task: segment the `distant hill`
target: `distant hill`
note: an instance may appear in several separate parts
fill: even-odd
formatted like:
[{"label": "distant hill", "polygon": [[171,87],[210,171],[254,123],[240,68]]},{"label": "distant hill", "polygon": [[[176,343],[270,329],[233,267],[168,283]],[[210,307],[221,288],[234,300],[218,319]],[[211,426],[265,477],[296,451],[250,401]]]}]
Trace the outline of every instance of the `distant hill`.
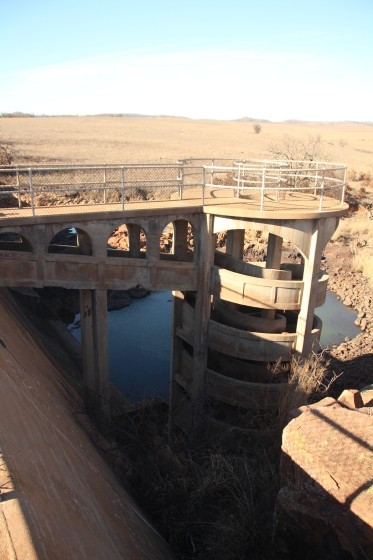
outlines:
[{"label": "distant hill", "polygon": [[237,119],[232,119],[232,122],[238,122],[257,123],[261,123],[265,122],[267,123],[271,122],[270,120],[266,119],[253,118],[245,116],[246,117],[244,117]]},{"label": "distant hill", "polygon": [[281,121],[275,121],[268,119],[245,116],[237,119],[209,119],[199,118],[195,119],[190,117],[186,117],[181,115],[168,115],[162,114],[156,115],[152,114],[132,113],[97,113],[82,115],[67,114],[65,115],[41,114],[25,113],[26,112],[16,111],[18,112],[0,113],[0,118],[19,118],[42,117],[98,117],[113,117],[136,118],[175,118],[191,120],[200,120],[223,121],[231,122],[254,123],[302,124],[336,125],[354,125],[359,126],[363,125],[368,126],[373,126],[373,121],[355,121],[351,120],[331,121],[318,121],[303,119],[288,119]]}]

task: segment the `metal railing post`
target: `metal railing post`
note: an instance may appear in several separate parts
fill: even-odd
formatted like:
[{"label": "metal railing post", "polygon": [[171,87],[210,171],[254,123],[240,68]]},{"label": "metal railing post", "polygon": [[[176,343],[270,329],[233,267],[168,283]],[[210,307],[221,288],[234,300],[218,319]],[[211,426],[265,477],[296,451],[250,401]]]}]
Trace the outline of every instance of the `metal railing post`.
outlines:
[{"label": "metal railing post", "polygon": [[237,186],[237,198],[239,198],[240,191],[241,175],[241,165],[242,164],[238,163],[238,169]]},{"label": "metal railing post", "polygon": [[325,171],[323,171],[322,178],[321,186],[320,191],[319,212],[320,211],[322,210],[323,197],[324,193],[324,189]]},{"label": "metal railing post", "polygon": [[317,188],[318,174],[319,162],[316,162],[316,169],[315,167],[316,171],[315,175],[314,190],[314,197],[316,194]]},{"label": "metal railing post", "polygon": [[266,171],[265,166],[262,171],[262,177],[261,194],[260,211],[263,211],[264,205],[264,199],[265,185],[265,181]]},{"label": "metal railing post", "polygon": [[103,173],[104,171],[103,175],[104,191],[104,198],[103,202],[106,206],[106,168],[104,168]]},{"label": "metal railing post", "polygon": [[202,195],[202,205],[206,204],[205,203],[205,195],[206,177],[206,173],[205,166],[203,166],[203,174]]},{"label": "metal railing post", "polygon": [[21,208],[22,208],[22,203],[20,190],[20,188],[19,169],[17,167],[16,172],[16,181],[18,192],[18,207]]},{"label": "metal railing post", "polygon": [[214,172],[215,162],[215,158],[212,158],[211,161],[211,184],[214,184]]},{"label": "metal railing post", "polygon": [[34,197],[33,185],[32,170],[31,168],[28,169],[29,173],[29,186],[30,190],[31,202],[32,215],[35,216]]},{"label": "metal railing post", "polygon": [[183,198],[184,177],[184,164],[185,163],[181,162],[177,165],[179,165],[179,174],[178,178],[179,184],[179,200],[182,200]]},{"label": "metal railing post", "polygon": [[346,184],[346,176],[347,168],[344,169],[343,178],[343,184],[341,198],[341,204],[343,204],[344,200]]},{"label": "metal railing post", "polygon": [[124,191],[125,181],[124,168],[122,165],[121,170],[121,179],[122,197],[122,210],[124,210]]}]

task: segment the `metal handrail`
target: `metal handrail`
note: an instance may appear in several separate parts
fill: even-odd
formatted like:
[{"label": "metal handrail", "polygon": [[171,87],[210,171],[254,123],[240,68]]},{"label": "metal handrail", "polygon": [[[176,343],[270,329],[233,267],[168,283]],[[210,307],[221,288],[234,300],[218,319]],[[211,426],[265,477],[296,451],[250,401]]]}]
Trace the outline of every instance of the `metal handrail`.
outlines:
[{"label": "metal handrail", "polygon": [[[28,197],[33,216],[37,213],[37,195],[52,193],[79,193],[104,191],[103,202],[92,201],[88,204],[106,204],[109,191],[121,192],[122,209],[124,208],[125,190],[141,189],[154,195],[163,195],[169,188],[172,195],[172,200],[183,200],[187,198],[187,191],[195,189],[194,198],[204,204],[209,197],[207,189],[234,191],[228,195],[238,198],[240,203],[245,204],[245,196],[256,193],[260,200],[259,209],[263,212],[265,205],[265,197],[275,190],[278,201],[282,192],[286,197],[286,192],[312,193],[317,200],[316,206],[321,212],[326,193],[333,195],[340,189],[339,204],[343,204],[344,199],[346,175],[346,165],[328,162],[292,160],[238,160],[218,158],[189,158],[172,163],[150,163],[50,166],[35,165],[31,167],[22,165],[8,166],[0,166],[0,206],[4,207],[5,195],[17,196],[19,209],[23,207],[22,197]],[[55,205],[44,203],[40,208],[49,208]],[[229,162],[229,165],[215,165],[215,162]],[[199,165],[209,160],[213,165]],[[62,174],[66,180],[61,180]]]}]

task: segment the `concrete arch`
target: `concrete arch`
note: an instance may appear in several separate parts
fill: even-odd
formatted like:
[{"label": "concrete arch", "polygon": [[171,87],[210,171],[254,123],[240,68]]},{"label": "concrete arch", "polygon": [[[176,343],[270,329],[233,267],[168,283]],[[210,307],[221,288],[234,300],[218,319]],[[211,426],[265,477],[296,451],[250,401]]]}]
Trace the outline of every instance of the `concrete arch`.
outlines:
[{"label": "concrete arch", "polygon": [[84,230],[78,227],[71,226],[56,232],[49,242],[47,252],[52,253],[74,254],[81,255],[93,255],[93,250],[92,241],[90,235]]},{"label": "concrete arch", "polygon": [[14,251],[29,252],[33,252],[32,244],[27,238],[16,231],[9,230],[11,231],[0,231],[0,251]]},{"label": "concrete arch", "polygon": [[107,256],[112,257],[146,258],[147,249],[147,234],[143,226],[138,224],[127,221],[126,223],[122,223],[113,230],[107,240]]}]

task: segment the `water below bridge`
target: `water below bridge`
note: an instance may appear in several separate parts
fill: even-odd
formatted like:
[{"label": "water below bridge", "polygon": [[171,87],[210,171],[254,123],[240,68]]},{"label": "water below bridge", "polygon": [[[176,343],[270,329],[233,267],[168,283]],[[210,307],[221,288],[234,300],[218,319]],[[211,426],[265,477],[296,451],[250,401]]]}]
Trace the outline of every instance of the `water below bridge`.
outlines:
[{"label": "water below bridge", "polygon": [[[145,298],[133,299],[131,305],[122,309],[109,312],[108,317],[110,368],[110,375],[112,383],[133,402],[146,397],[158,396],[168,400],[171,344],[172,310],[172,296],[170,292],[154,292]],[[316,314],[322,319],[323,324],[321,340],[321,346],[325,348],[342,342],[346,337],[353,338],[361,331],[354,323],[357,316],[355,312],[342,304],[334,293],[329,291],[324,305],[316,310]],[[68,327],[73,334],[79,341],[81,336],[79,315],[77,315],[73,324]]]}]

